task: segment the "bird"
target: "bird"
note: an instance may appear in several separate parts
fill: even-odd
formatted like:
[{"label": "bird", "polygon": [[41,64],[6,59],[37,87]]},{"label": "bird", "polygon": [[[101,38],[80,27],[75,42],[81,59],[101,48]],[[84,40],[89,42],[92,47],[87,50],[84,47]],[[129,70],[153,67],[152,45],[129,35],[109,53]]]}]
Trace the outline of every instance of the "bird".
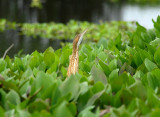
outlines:
[{"label": "bird", "polygon": [[78,72],[79,62],[79,57],[78,52],[79,46],[82,41],[83,37],[87,30],[88,29],[85,30],[81,33],[77,35],[76,35],[73,41],[73,46],[72,55],[70,55],[69,60],[69,66],[67,71],[67,75],[68,77],[72,74],[76,74],[74,73]]}]

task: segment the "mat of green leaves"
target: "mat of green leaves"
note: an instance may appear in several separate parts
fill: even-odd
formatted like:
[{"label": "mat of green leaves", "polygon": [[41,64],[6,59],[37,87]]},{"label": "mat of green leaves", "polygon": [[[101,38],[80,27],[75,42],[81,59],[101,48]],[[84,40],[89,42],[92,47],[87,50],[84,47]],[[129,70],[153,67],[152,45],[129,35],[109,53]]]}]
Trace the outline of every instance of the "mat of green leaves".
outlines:
[{"label": "mat of green leaves", "polygon": [[136,30],[132,32],[128,32],[128,41],[123,41],[124,37],[119,34],[119,36],[113,40],[104,38],[101,38],[96,44],[94,42],[82,44],[79,50],[79,73],[70,77],[71,78],[66,79],[66,74],[70,56],[72,51],[72,44],[67,44],[62,48],[55,51],[50,47],[43,53],[40,53],[36,51],[29,55],[11,58],[7,55],[4,61],[1,57],[0,62],[0,116],[15,117],[72,117],[76,116],[81,117],[97,117],[101,116],[106,117],[140,117],[138,116],[156,117],[160,117],[160,17],[158,17],[157,21],[153,21],[154,25],[154,29],[148,30],[138,24]]}]

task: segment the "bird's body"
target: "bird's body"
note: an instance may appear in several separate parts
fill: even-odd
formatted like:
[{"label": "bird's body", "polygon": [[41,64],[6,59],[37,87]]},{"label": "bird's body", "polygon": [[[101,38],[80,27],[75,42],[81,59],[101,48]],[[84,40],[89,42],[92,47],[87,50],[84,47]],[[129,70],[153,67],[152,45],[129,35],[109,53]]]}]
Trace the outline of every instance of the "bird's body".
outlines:
[{"label": "bird's body", "polygon": [[68,71],[67,72],[67,76],[70,76],[71,74],[75,74],[77,71],[78,73],[79,61],[78,48],[82,40],[83,35],[85,34],[86,30],[82,33],[77,35],[73,41],[73,49],[72,54],[69,59],[70,59],[69,64]]},{"label": "bird's body", "polygon": [[79,60],[78,52],[76,52],[76,53],[71,55],[70,57],[70,61],[67,73],[67,76],[71,76],[69,75],[74,74],[77,72],[78,72]]}]

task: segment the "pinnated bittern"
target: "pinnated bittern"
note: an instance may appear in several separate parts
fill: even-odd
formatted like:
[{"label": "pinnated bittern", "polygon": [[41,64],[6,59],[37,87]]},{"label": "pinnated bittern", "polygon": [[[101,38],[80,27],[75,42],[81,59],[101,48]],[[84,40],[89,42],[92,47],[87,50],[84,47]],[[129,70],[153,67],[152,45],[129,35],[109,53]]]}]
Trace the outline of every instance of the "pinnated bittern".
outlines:
[{"label": "pinnated bittern", "polygon": [[79,46],[83,38],[83,37],[87,30],[85,30],[85,31],[77,35],[76,36],[73,41],[73,49],[72,54],[69,59],[70,59],[69,64],[68,71],[67,72],[67,76],[71,76],[69,75],[74,74],[77,72],[78,72],[79,60],[78,52]]}]

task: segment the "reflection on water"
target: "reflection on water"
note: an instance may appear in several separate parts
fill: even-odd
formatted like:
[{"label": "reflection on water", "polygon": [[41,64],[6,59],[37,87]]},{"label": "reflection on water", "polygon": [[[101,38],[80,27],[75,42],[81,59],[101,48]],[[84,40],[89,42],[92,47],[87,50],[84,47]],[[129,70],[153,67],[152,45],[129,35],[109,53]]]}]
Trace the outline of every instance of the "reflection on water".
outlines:
[{"label": "reflection on water", "polygon": [[[5,18],[9,20],[10,21],[23,22],[27,22],[31,23],[36,22],[49,22],[53,21],[56,22],[61,22],[65,23],[69,21],[71,19],[93,22],[97,23],[100,21],[122,20],[127,21],[137,21],[142,25],[148,28],[152,28],[153,27],[152,18],[155,19],[160,13],[160,4],[152,5],[146,4],[142,5],[136,4],[132,4],[123,2],[119,3],[110,3],[105,0],[80,0],[82,1],[74,0],[69,0],[71,1],[66,0],[62,1],[63,0],[42,0],[43,4],[43,9],[29,8],[31,0],[0,0],[0,18]],[[1,58],[3,54],[6,49],[13,43],[14,43],[14,47],[9,53],[9,55],[13,56],[15,54],[20,50],[23,49],[25,54],[33,52],[34,50],[43,51],[49,46],[51,46],[55,49],[60,48],[60,41],[54,40],[56,41],[50,41],[47,39],[33,39],[29,37],[23,36],[18,35],[18,31],[13,31],[9,31],[1,32],[0,35],[0,56]]]},{"label": "reflection on water", "polygon": [[14,57],[12,56],[16,54],[21,50],[23,50],[23,53],[27,54],[31,54],[33,51],[38,50],[40,52],[44,52],[46,48],[48,48],[50,46],[54,47],[55,50],[61,47],[60,43],[62,42],[59,40],[52,40],[51,42],[51,40],[42,38],[34,39],[32,37],[28,37],[20,35],[18,35],[18,32],[13,30],[7,30],[9,31],[1,32],[0,33],[0,57],[2,57],[5,51],[8,47],[10,47],[11,44],[14,44],[14,46],[7,54],[12,57]]},{"label": "reflection on water", "polygon": [[152,19],[156,20],[157,16],[160,15],[160,5],[155,6],[151,6],[147,5],[139,7],[138,5],[130,5],[128,4],[123,6],[121,12],[122,10],[121,15],[121,20],[128,21],[138,21],[139,23],[147,28],[153,28],[153,24]]},{"label": "reflection on water", "polygon": [[82,1],[73,0],[67,1],[69,0],[60,1],[62,0],[42,0],[43,2],[43,9],[30,8],[30,4],[31,0],[0,0],[0,18],[5,18],[11,21],[24,22],[53,22],[51,21],[57,22],[61,22],[65,23],[69,21],[71,19],[80,20],[84,21],[83,20],[96,23],[100,21],[106,21],[117,20],[132,21],[134,20],[139,22],[144,26],[148,28],[152,28],[152,18],[156,19],[157,16],[160,15],[160,3],[152,5],[148,4],[134,4],[122,2],[120,3],[110,3],[105,1],[107,0],[80,0]]}]

